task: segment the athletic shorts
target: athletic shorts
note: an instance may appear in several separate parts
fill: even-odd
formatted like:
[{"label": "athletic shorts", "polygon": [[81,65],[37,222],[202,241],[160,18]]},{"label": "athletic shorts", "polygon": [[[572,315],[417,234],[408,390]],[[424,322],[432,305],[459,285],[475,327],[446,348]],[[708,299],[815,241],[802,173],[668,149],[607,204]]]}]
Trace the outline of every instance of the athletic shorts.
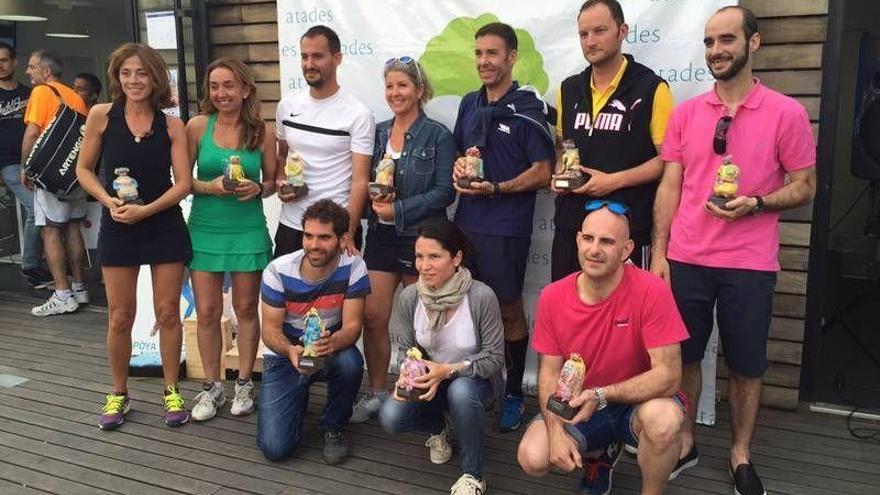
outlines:
[{"label": "athletic shorts", "polygon": [[34,217],[36,226],[62,227],[72,222],[79,222],[86,218],[86,194],[79,188],[74,189],[70,195],[60,198],[44,189],[36,188],[34,192]]},{"label": "athletic shorts", "polygon": [[521,299],[530,245],[530,237],[512,237],[488,235],[466,232],[472,243],[474,251],[470,268],[475,278],[483,282],[493,289],[500,304],[511,304]]}]

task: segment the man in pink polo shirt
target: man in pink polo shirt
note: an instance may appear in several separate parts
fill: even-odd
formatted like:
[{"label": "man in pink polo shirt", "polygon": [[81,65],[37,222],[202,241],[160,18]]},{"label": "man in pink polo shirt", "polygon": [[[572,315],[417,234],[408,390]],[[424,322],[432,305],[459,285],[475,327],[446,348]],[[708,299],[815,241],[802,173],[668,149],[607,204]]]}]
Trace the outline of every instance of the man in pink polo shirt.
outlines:
[{"label": "man in pink polo shirt", "polygon": [[[671,283],[674,297],[692,338],[682,344],[683,373],[682,386],[691,404],[698,404],[701,385],[700,364],[713,324],[713,307],[717,307],[717,318],[726,363],[730,371],[729,401],[731,410],[733,444],[730,453],[730,469],[738,495],[762,495],[766,492],[750,461],[750,444],[756,422],[763,375],[766,368],[766,348],[778,262],[778,212],[808,203],[815,193],[815,146],[806,110],[794,100],[766,87],[752,75],[751,55],[759,48],[761,40],[754,13],[743,7],[725,7],[716,12],[707,23],[704,37],[706,62],[717,82],[712,90],[679,105],[670,119],[662,149],[665,168],[655,203],[651,270]],[[737,193],[720,207],[708,201],[712,194],[718,168],[726,157],[740,169]],[[696,407],[689,411],[677,473],[699,462],[693,432]]]}]

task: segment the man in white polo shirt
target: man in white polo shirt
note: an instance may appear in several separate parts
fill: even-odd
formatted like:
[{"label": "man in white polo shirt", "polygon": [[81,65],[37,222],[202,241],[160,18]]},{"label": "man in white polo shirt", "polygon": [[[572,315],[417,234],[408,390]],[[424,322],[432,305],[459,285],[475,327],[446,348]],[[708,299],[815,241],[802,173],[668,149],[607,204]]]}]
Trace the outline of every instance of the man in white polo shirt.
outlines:
[{"label": "man in white polo shirt", "polygon": [[[279,146],[279,165],[276,177],[282,206],[279,226],[275,238],[275,257],[302,249],[302,213],[311,205],[321,199],[330,199],[348,209],[351,222],[343,246],[350,254],[360,247],[360,220],[366,204],[374,137],[375,123],[371,110],[338,85],[336,71],[342,60],[341,45],[338,35],[331,29],[320,24],[307,30],[300,40],[302,72],[310,90],[288,95],[277,106],[276,120],[277,138]],[[280,188],[286,181],[284,166],[289,150],[297,151],[304,161],[304,177],[308,190],[306,194],[282,193]]]}]

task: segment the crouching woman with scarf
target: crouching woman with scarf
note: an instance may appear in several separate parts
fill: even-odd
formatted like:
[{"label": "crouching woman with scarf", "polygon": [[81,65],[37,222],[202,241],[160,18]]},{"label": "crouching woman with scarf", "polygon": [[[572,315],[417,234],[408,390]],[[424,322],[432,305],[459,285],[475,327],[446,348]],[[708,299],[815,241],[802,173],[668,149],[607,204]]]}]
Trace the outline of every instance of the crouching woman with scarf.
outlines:
[{"label": "crouching woman with scarf", "polygon": [[[460,229],[444,219],[429,220],[420,227],[415,245],[415,263],[419,275],[418,282],[402,290],[393,308],[390,326],[398,336],[400,361],[404,358],[408,348],[417,347],[421,350],[429,372],[416,380],[417,388],[428,389],[417,401],[404,401],[397,393],[383,404],[379,415],[383,428],[390,433],[421,431],[431,435],[426,444],[431,462],[441,464],[450,460],[452,451],[449,441],[450,429],[454,429],[460,447],[461,469],[462,475],[452,487],[451,494],[483,494],[487,489],[483,478],[485,413],[500,397],[504,388],[503,331],[499,306],[494,292],[486,285],[472,278],[469,270],[461,264],[468,250],[468,241]],[[397,383],[403,386],[405,378],[401,376]]]}]

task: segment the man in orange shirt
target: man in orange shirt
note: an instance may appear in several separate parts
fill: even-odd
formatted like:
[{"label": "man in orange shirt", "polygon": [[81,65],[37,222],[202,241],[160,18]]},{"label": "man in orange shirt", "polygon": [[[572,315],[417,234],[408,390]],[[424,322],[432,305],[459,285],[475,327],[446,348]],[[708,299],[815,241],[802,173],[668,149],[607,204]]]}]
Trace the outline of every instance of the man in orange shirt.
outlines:
[{"label": "man in orange shirt", "polygon": [[[31,309],[34,316],[47,316],[72,312],[79,308],[79,304],[88,304],[88,293],[84,283],[82,264],[85,256],[85,246],[79,223],[86,215],[86,194],[79,186],[63,198],[38,188],[34,191],[35,225],[40,228],[49,267],[55,283],[55,291],[46,303]],[[32,52],[26,71],[34,85],[24,116],[25,130],[22,142],[22,163],[26,162],[38,137],[55,116],[61,104],[52,87],[60,94],[64,104],[85,115],[86,109],[84,102],[73,89],[59,82],[62,71],[62,63],[58,57],[43,50]],[[22,183],[33,191],[35,187],[22,170]],[[73,284],[68,283],[68,265],[73,278]]]}]

